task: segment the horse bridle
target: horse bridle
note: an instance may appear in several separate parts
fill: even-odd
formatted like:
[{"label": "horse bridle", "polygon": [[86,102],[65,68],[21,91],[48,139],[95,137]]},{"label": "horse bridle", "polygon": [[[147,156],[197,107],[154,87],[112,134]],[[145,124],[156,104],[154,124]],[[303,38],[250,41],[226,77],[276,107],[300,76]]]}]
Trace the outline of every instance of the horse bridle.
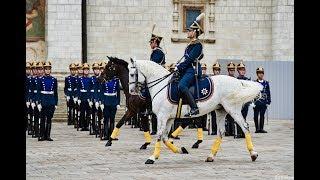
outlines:
[{"label": "horse bridle", "polygon": [[[112,79],[111,77],[108,81],[105,76],[104,76],[100,77],[104,80],[101,82],[105,83],[108,82],[112,80]],[[108,69],[111,71],[111,70],[115,71],[114,62],[111,62],[111,67],[110,65]],[[102,71],[100,75],[101,76],[102,75]],[[107,67],[106,65],[105,70]]]},{"label": "horse bridle", "polygon": [[[153,87],[161,82],[167,78],[175,72],[170,72],[170,73],[162,77],[152,81],[148,83],[146,81],[146,77],[141,73],[144,77],[145,79],[144,83],[139,82],[138,79],[138,69],[136,67],[135,63],[132,64],[134,65],[130,68],[135,68],[134,74],[132,75],[135,75],[135,82],[129,82],[129,86],[131,84],[135,84],[135,94],[141,94],[141,90],[149,88],[149,89]],[[171,81],[169,81],[166,85],[159,90],[153,97],[152,99],[167,86],[169,85]],[[150,85],[151,84],[153,85]],[[148,86],[149,85],[151,86]]]}]

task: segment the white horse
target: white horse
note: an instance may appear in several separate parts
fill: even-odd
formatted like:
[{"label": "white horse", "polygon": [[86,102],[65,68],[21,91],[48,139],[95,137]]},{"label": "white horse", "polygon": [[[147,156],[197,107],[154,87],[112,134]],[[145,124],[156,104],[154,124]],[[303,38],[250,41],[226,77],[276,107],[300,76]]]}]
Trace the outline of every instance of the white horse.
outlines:
[{"label": "white horse", "polygon": [[[259,154],[254,150],[248,126],[243,117],[241,111],[243,104],[252,100],[259,95],[263,87],[259,83],[251,81],[241,80],[225,75],[219,75],[215,76],[210,76],[214,86],[213,93],[206,101],[197,102],[200,112],[198,115],[192,117],[198,117],[207,114],[215,109],[217,123],[218,133],[217,137],[212,146],[210,155],[207,157],[206,162],[213,162],[222,141],[222,136],[225,131],[225,116],[229,113],[239,125],[245,134],[245,138],[248,150],[251,156],[252,161],[255,161]],[[152,110],[157,116],[157,136],[158,136],[153,155],[149,157],[145,164],[152,164],[160,157],[161,139],[169,149],[175,153],[185,154],[189,153],[184,147],[178,148],[168,140],[168,133],[174,121],[176,114],[177,105],[171,104],[167,98],[167,85],[172,76],[167,70],[153,61],[137,60],[131,60],[128,66],[129,70],[129,92],[132,94],[139,93],[144,83],[147,83],[152,99]],[[181,114],[187,113],[189,109],[189,105],[183,105],[181,112]],[[157,79],[163,79],[161,81]]]}]

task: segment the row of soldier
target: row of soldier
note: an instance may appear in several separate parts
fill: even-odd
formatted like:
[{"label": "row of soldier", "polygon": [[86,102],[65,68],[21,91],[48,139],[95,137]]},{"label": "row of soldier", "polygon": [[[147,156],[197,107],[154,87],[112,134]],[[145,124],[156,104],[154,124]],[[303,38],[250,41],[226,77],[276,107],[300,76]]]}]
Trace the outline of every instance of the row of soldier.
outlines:
[{"label": "row of soldier", "polygon": [[70,71],[70,75],[65,78],[64,92],[67,103],[68,121],[68,125],[73,125],[77,130],[81,127],[81,131],[90,131],[89,134],[99,136],[101,140],[106,140],[110,135],[114,127],[116,111],[120,106],[120,83],[119,79],[115,78],[110,81],[99,83],[97,78],[103,70],[106,64],[104,62],[98,63],[96,62],[92,64],[93,75],[90,77],[90,66],[88,63],[80,64],[71,63],[69,66]]},{"label": "row of soldier", "polygon": [[25,94],[26,102],[25,117],[27,126],[26,131],[28,131],[28,135],[32,135],[32,137],[36,138],[40,141],[53,141],[50,136],[51,130],[52,119],[54,112],[57,107],[58,102],[57,83],[57,79],[51,76],[51,62],[37,62],[27,62],[26,65]]}]

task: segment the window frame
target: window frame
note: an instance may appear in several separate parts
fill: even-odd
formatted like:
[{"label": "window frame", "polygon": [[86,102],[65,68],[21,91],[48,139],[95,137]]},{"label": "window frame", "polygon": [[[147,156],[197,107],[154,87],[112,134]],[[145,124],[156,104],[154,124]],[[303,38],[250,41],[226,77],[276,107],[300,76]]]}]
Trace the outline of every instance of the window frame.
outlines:
[{"label": "window frame", "polygon": [[[186,18],[187,10],[200,10],[200,13],[203,13],[205,9],[204,10],[205,6],[203,5],[191,5],[193,6],[187,5],[183,5],[183,12],[182,12],[183,14],[182,27],[183,25],[182,30],[183,32],[187,32],[186,22]],[[205,29],[204,24],[204,20],[201,20],[199,25],[203,28],[203,30]]]}]

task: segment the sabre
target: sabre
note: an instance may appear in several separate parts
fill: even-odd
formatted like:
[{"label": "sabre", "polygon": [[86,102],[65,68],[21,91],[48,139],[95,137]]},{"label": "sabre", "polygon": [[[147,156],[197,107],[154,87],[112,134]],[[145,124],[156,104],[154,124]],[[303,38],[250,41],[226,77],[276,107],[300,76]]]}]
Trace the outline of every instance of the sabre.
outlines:
[{"label": "sabre", "polygon": [[267,126],[268,124],[268,106],[267,108]]}]

